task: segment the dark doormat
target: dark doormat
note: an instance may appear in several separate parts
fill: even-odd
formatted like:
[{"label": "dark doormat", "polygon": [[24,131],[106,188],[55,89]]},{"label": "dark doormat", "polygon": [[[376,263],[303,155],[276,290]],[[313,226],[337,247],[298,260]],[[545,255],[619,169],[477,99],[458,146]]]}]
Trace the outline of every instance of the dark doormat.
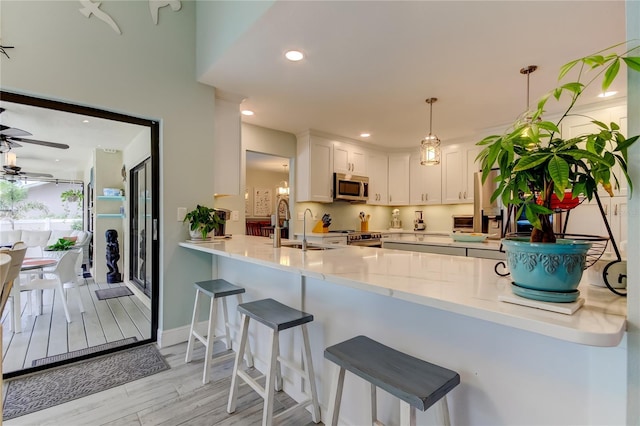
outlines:
[{"label": "dark doormat", "polygon": [[95,292],[98,300],[103,300],[107,299],[133,295],[133,293],[128,287],[124,286],[117,287],[106,289],[96,290]]},{"label": "dark doormat", "polygon": [[37,373],[24,377],[12,379],[5,381],[7,388],[3,411],[3,419],[7,420],[44,409],[48,408],[117,386],[166,370],[170,368],[166,361],[153,343],[133,348]]},{"label": "dark doormat", "polygon": [[137,341],[137,337],[130,337],[130,338],[118,340],[116,341],[94,346],[79,350],[43,358],[32,360],[32,367],[44,365],[64,360],[67,360],[102,351],[133,343]]}]

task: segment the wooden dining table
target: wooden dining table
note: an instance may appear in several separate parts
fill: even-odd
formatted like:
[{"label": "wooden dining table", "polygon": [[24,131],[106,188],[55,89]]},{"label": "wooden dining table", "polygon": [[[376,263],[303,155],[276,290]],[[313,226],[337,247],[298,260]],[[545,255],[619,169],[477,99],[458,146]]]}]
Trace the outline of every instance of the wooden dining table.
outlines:
[{"label": "wooden dining table", "polygon": [[[41,257],[33,258],[24,258],[21,268],[21,272],[28,272],[40,270],[41,275],[43,268],[55,266],[58,262],[58,259],[47,257]],[[21,333],[21,303],[20,294],[21,294],[19,282],[18,280],[14,285],[11,291],[11,295],[13,296],[13,315],[14,333]]]}]

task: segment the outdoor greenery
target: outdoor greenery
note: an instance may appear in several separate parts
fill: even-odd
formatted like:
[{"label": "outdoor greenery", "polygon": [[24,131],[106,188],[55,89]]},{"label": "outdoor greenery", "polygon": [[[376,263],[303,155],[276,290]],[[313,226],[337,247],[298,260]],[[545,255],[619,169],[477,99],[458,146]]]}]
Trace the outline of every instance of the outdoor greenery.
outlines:
[{"label": "outdoor greenery", "polygon": [[67,239],[61,238],[57,240],[57,242],[47,247],[49,250],[56,251],[60,251],[67,250],[74,246],[75,242]]},{"label": "outdoor greenery", "polygon": [[[625,138],[617,122],[605,123],[592,119],[592,123],[598,127],[598,131],[569,139],[562,139],[559,126],[565,118],[574,115],[572,111],[578,100],[587,88],[601,79],[601,88],[604,93],[615,79],[623,65],[634,71],[640,72],[640,57],[630,55],[639,51],[640,46],[633,47],[619,54],[615,52],[627,43],[623,43],[565,64],[561,69],[558,78],[560,82],[571,72],[578,72],[575,81],[562,83],[539,100],[535,109],[525,112],[509,129],[505,134],[490,136],[477,143],[484,147],[478,157],[481,162],[483,183],[493,167],[499,167],[498,187],[492,197],[492,201],[500,197],[505,206],[512,205],[517,206],[516,218],[523,212],[534,227],[531,237],[531,242],[556,242],[550,217],[556,204],[566,202],[565,191],[570,192],[569,198],[576,199],[579,195],[591,200],[599,184],[613,197],[613,187],[619,187],[619,179],[627,179],[631,195],[632,185],[627,172],[627,150],[640,136]],[[558,102],[564,94],[569,95],[569,105],[556,123],[542,119],[546,104],[552,97]],[[622,176],[616,176],[613,169],[617,162]]]},{"label": "outdoor greenery", "polygon": [[44,203],[37,201],[28,201],[28,189],[5,180],[0,181],[0,217],[8,218],[13,220],[20,219],[27,217],[30,212],[39,212],[39,215],[46,217],[49,213],[49,208]]},{"label": "outdoor greenery", "polygon": [[[80,213],[82,209],[83,201],[83,193],[81,189],[69,189],[64,191],[60,194],[60,198],[62,202],[65,218],[70,217],[79,217]],[[70,210],[73,206],[73,212]]]}]

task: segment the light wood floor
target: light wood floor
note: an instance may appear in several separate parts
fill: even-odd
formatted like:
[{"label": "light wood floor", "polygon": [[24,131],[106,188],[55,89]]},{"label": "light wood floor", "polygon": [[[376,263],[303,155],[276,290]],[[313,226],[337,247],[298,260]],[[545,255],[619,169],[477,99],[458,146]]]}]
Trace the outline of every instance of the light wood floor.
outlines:
[{"label": "light wood floor", "polygon": [[[226,413],[226,409],[233,359],[212,364],[212,381],[206,385],[202,385],[204,346],[196,344],[192,363],[184,364],[186,343],[161,349],[172,369],[136,381],[51,408],[6,421],[5,426],[26,425],[168,425],[202,425],[241,426],[261,424],[263,401],[245,382],[240,381],[237,409],[233,415]],[[303,408],[299,408],[278,419],[278,425],[313,425],[310,413]],[[294,405],[294,401],[283,392],[277,392],[274,415]],[[224,344],[216,342],[214,352],[224,351]],[[257,370],[251,369],[249,374],[260,375]]]},{"label": "light wood floor", "polygon": [[3,373],[20,370],[31,366],[33,360],[61,354],[116,341],[135,336],[139,340],[148,339],[151,334],[151,312],[135,295],[102,300],[97,299],[95,290],[114,287],[119,284],[96,283],[93,278],[79,279],[82,283],[79,287],[85,310],[81,315],[75,291],[67,289],[67,300],[72,322],[67,324],[60,298],[62,296],[53,290],[43,290],[43,315],[32,315],[26,300],[31,296],[34,312],[37,308],[33,292],[23,292],[21,297],[22,305],[22,333],[14,333],[10,331],[10,311],[7,307],[2,314],[3,339],[2,346],[4,352],[3,365]]}]

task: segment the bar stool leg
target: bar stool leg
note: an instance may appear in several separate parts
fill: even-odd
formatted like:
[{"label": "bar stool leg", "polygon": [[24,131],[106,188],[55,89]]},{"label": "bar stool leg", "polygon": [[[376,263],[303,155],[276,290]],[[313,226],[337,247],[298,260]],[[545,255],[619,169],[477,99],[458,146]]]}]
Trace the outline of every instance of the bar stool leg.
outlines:
[{"label": "bar stool leg", "polygon": [[313,367],[308,333],[307,326],[305,323],[301,326],[304,344],[304,359],[306,378],[307,382],[309,383],[313,409],[312,414],[312,419],[314,423],[320,422],[320,411],[315,380],[314,381],[315,375]]},{"label": "bar stool leg", "polygon": [[328,404],[327,420],[330,426],[337,426],[341,402],[344,380],[345,374],[345,370],[343,367],[335,366],[333,375],[332,382]]},{"label": "bar stool leg", "polygon": [[262,426],[271,426],[273,418],[273,408],[275,388],[274,380],[276,379],[276,374],[278,362],[277,358],[279,351],[279,333],[275,330],[271,330],[272,337],[271,338],[271,345],[269,357],[270,363],[269,369],[266,377],[264,405]]},{"label": "bar stool leg", "polygon": [[215,339],[215,326],[217,315],[217,299],[212,297],[210,302],[210,306],[208,326],[206,342],[206,349],[204,362],[203,383],[204,385],[210,381],[210,365],[212,361],[213,351],[213,346]]},{"label": "bar stool leg", "polygon": [[[245,360],[248,368],[250,368],[254,366],[253,356],[252,355],[250,342],[248,338],[247,337],[246,342]],[[238,301],[238,305],[242,304],[243,302],[242,295],[238,293],[237,297]],[[240,322],[242,322],[242,317],[240,314]]]},{"label": "bar stool leg", "polygon": [[436,418],[439,424],[446,426],[450,426],[450,419],[447,400],[446,395],[441,398],[441,399],[436,405],[437,409]]},{"label": "bar stool leg", "polygon": [[196,322],[199,317],[199,305],[200,291],[196,290],[195,304],[193,312],[192,321],[190,328],[188,343],[185,360],[186,364],[187,363],[191,362],[193,353],[195,335],[194,337],[194,329]]},{"label": "bar stool leg", "polygon": [[274,388],[276,392],[279,392],[283,390],[283,382],[281,370],[281,364],[279,360],[277,360],[278,357],[280,356],[279,347],[277,347],[276,357],[276,361],[275,380]]},{"label": "bar stool leg", "polygon": [[400,424],[402,426],[416,426],[416,412],[415,407],[413,407],[405,401],[400,401],[400,417],[401,415]]},{"label": "bar stool leg", "polygon": [[232,373],[231,385],[227,409],[228,414],[234,413],[236,409],[238,386],[238,372],[239,368],[248,338],[249,316],[242,314],[241,317],[241,331],[240,342],[238,350],[236,353],[234,367]]},{"label": "bar stool leg", "polygon": [[377,419],[377,390],[375,385],[374,384],[370,384],[371,390],[370,389],[371,411],[371,423],[372,425],[376,425],[380,424]]},{"label": "bar stool leg", "polygon": [[223,313],[224,320],[225,336],[225,341],[227,351],[232,349],[232,344],[229,326],[227,305],[226,298],[227,297],[223,297],[222,299]]}]

